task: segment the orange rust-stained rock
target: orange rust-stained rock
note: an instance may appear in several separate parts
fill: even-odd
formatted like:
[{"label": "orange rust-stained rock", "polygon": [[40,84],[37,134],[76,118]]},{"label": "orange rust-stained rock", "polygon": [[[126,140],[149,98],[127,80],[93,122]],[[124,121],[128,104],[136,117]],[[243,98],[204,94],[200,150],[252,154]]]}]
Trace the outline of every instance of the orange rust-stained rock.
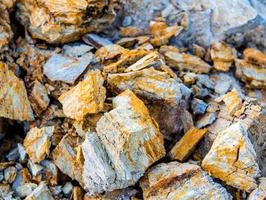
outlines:
[{"label": "orange rust-stained rock", "polygon": [[240,123],[242,122],[237,122],[227,128],[219,133],[214,142],[208,154],[207,154],[202,162],[202,167],[212,175],[213,177],[218,178],[226,182],[227,184],[244,191],[250,192],[257,187],[256,179],[260,174],[260,170],[256,161],[257,160],[256,153],[248,137],[247,128]]},{"label": "orange rust-stained rock", "polygon": [[49,156],[50,152],[51,140],[52,134],[53,136],[54,127],[46,127],[40,128],[40,129],[35,127],[35,128],[30,129],[30,130],[27,134],[24,140],[24,143],[25,149],[30,158],[33,163],[38,163],[42,161],[47,156]]},{"label": "orange rust-stained rock", "polygon": [[233,90],[227,93],[223,96],[223,102],[225,103],[226,107],[227,110],[230,115],[234,115],[236,112],[242,108],[242,99],[240,95],[236,90]]},{"label": "orange rust-stained rock", "polygon": [[243,53],[244,55],[245,60],[250,63],[261,66],[262,68],[266,68],[266,54],[265,54],[262,52],[256,49],[250,48],[246,48],[248,49],[245,49]]},{"label": "orange rust-stained rock", "polygon": [[230,67],[231,67],[234,60],[234,57],[232,49],[226,43],[222,42],[217,42],[213,44],[212,44],[210,52],[211,56],[212,61],[213,59],[214,64],[214,68],[220,71],[226,72],[229,71]]},{"label": "orange rust-stained rock", "polygon": [[207,199],[228,200],[232,199],[231,195],[219,184],[214,182],[199,166],[193,164],[185,163],[172,162],[168,163],[161,163],[155,166],[149,171],[146,174],[141,180],[140,185],[143,191],[144,200],[158,200],[165,199],[163,200],[184,199]]},{"label": "orange rust-stained rock", "polygon": [[0,117],[8,118],[10,119],[22,121],[30,121],[34,119],[34,117],[27,94],[25,86],[23,81],[18,78],[11,70],[9,70],[7,65],[1,62],[0,63]]},{"label": "orange rust-stained rock", "polygon": [[207,73],[211,70],[211,66],[198,57],[193,55],[183,53],[179,53],[175,51],[173,51],[169,50],[171,51],[166,51],[164,54],[166,61],[166,63],[170,66],[178,69],[181,71],[190,71],[198,73]]},{"label": "orange rust-stained rock", "polygon": [[104,79],[103,78],[100,71],[90,71],[85,79],[86,80],[81,81],[73,88],[59,97],[59,101],[62,103],[64,112],[67,117],[72,118],[79,121],[83,119],[87,114],[92,114],[100,112],[103,108],[103,106],[105,98],[106,90],[103,86]]},{"label": "orange rust-stained rock", "polygon": [[88,0],[71,0],[73,1],[65,0],[19,0],[17,4],[18,10],[16,15],[18,19],[31,34],[33,38],[41,39],[49,43],[64,43],[77,40],[86,33],[99,31],[111,24],[115,18],[116,14],[114,10],[118,8],[118,2],[115,0],[110,1],[100,0],[96,1]]},{"label": "orange rust-stained rock", "polygon": [[170,152],[169,155],[171,158],[171,159],[176,160],[183,162],[184,160],[188,158],[188,157],[192,152],[195,148],[197,144],[201,139],[207,132],[207,128],[204,129],[192,128],[187,132],[186,132],[184,136],[177,142]]}]

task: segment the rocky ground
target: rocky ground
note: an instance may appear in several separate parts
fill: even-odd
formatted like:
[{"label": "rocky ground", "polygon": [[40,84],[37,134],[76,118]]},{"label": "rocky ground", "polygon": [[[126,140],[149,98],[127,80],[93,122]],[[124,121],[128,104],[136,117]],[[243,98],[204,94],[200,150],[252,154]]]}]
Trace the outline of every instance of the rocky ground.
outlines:
[{"label": "rocky ground", "polygon": [[266,0],[68,0],[0,0],[0,200],[159,200],[219,199],[224,200],[236,199],[261,200],[266,199],[266,17]]}]

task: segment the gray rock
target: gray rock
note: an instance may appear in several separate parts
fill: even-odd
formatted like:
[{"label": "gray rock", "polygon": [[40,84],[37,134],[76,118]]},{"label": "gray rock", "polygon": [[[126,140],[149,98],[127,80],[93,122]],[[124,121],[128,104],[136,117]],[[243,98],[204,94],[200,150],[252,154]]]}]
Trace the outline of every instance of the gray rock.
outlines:
[{"label": "gray rock", "polygon": [[4,175],[5,181],[9,182],[7,183],[12,183],[15,179],[17,175],[17,169],[14,167],[13,166],[6,168],[4,171]]},{"label": "gray rock", "polygon": [[45,184],[44,182],[41,182],[37,188],[29,195],[27,197],[25,200],[54,200],[54,199],[49,189]]},{"label": "gray rock", "polygon": [[72,57],[79,57],[87,53],[93,49],[93,47],[85,44],[83,43],[70,43],[72,44],[67,44],[63,46],[62,50],[64,55]]},{"label": "gray rock", "polygon": [[208,106],[208,104],[203,101],[199,99],[194,98],[191,103],[191,108],[192,110],[194,115],[200,115],[205,113]]},{"label": "gray rock", "polygon": [[1,183],[4,179],[4,175],[3,171],[0,171],[0,181]]},{"label": "gray rock", "polygon": [[213,83],[215,82],[211,81],[208,75],[197,75],[197,80],[196,84],[200,87],[203,88],[205,87],[209,89],[214,89],[215,84]]},{"label": "gray rock", "polygon": [[65,196],[69,196],[71,194],[73,187],[72,183],[70,182],[69,182],[65,183],[65,184],[62,188],[62,190]]},{"label": "gray rock", "polygon": [[103,46],[105,46],[113,44],[111,41],[98,35],[92,33],[85,35],[83,38],[84,42],[88,44],[93,46],[98,49],[102,47]]},{"label": "gray rock", "polygon": [[252,7],[254,7],[260,15],[266,19],[266,1],[264,0],[249,0],[250,3]]},{"label": "gray rock", "polygon": [[132,18],[130,16],[126,16],[123,20],[122,24],[124,27],[129,26],[132,24]]},{"label": "gray rock", "polygon": [[213,112],[215,113],[207,113],[199,119],[196,123],[196,127],[198,128],[202,128],[207,126],[208,125],[212,124],[217,118],[217,113]]}]

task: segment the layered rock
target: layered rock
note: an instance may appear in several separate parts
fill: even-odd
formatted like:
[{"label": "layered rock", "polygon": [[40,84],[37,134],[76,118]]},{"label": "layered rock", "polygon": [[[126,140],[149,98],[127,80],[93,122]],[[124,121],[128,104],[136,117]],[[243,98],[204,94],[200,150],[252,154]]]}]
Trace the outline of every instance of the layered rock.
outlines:
[{"label": "layered rock", "polygon": [[94,31],[99,31],[108,26],[112,23],[116,15],[114,10],[118,5],[116,0],[108,2],[101,0],[96,2],[89,0],[77,0],[73,1],[63,0],[48,0],[19,0],[17,6],[18,7],[17,18],[31,34],[33,38],[41,39],[49,43],[64,43],[77,40],[86,33]]},{"label": "layered rock", "polygon": [[82,148],[85,162],[84,163],[83,173],[84,187],[90,194],[99,193],[105,191],[110,191],[117,189],[125,188],[136,183],[145,172],[148,167],[165,155],[165,152],[163,144],[163,138],[155,121],[150,116],[148,110],[142,101],[135,96],[133,92],[127,90],[113,99],[113,105],[114,109],[104,115],[98,122],[96,128],[97,133],[89,133],[86,138],[85,142],[82,144]]},{"label": "layered rock", "polygon": [[207,154],[202,162],[202,167],[207,171],[213,176],[222,180],[226,182],[227,184],[250,193],[257,186],[256,182],[256,178],[260,175],[260,170],[257,161],[256,153],[251,142],[248,137],[247,128],[239,122],[233,124],[223,131],[220,132],[216,138],[208,154]]},{"label": "layered rock", "polygon": [[0,105],[0,117],[8,118],[10,119],[24,121],[30,121],[34,119],[33,111],[32,110],[28,98],[25,86],[23,81],[21,80],[10,70],[9,69],[7,65],[1,62],[0,63],[0,100],[1,98]]},{"label": "layered rock", "polygon": [[104,79],[100,71],[90,71],[87,75],[85,79],[85,80],[79,82],[77,85],[67,92],[63,94],[59,97],[59,101],[62,103],[64,112],[67,117],[72,118],[79,121],[83,119],[87,114],[91,114],[100,112],[103,108],[103,106],[105,98],[106,90],[103,86]]},{"label": "layered rock", "polygon": [[171,162],[169,163],[162,163],[157,165],[150,170],[141,180],[140,185],[143,191],[144,198],[145,200],[174,199],[220,199],[227,200],[232,199],[231,195],[220,185],[212,180],[199,166],[193,164],[185,163]]}]

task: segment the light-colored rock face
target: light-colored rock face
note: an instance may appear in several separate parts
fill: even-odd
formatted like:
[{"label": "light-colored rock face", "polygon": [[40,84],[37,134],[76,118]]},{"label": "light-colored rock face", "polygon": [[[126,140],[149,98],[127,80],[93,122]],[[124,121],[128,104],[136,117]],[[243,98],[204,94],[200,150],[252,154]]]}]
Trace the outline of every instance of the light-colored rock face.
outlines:
[{"label": "light-colored rock face", "polygon": [[85,161],[84,166],[83,177],[85,188],[90,194],[99,193],[105,191],[110,191],[117,189],[125,188],[131,185],[134,185],[145,172],[146,169],[152,164],[165,155],[165,152],[163,144],[163,137],[155,121],[150,116],[147,109],[142,101],[135,96],[133,92],[127,90],[113,99],[113,103],[114,109],[107,113],[98,121],[96,129],[97,133],[91,133],[87,136],[85,141],[82,145],[83,153]]},{"label": "light-colored rock face", "polygon": [[170,66],[178,69],[182,71],[184,71],[182,70],[188,71],[186,70],[198,73],[207,73],[211,70],[211,66],[198,57],[193,55],[171,51],[166,51],[164,54],[166,61],[166,63]]},{"label": "light-colored rock face", "polygon": [[258,165],[256,161],[257,157],[253,147],[248,137],[247,129],[238,122],[230,126],[218,134],[208,154],[207,154],[202,162],[202,167],[207,171],[214,177],[218,178],[226,182],[227,184],[239,189],[249,192],[256,188],[257,184],[255,179],[260,175],[260,171]]},{"label": "light-colored rock face", "polygon": [[159,164],[152,168],[141,180],[140,185],[143,191],[144,200],[159,200],[163,199],[167,200],[180,199],[184,200],[193,199],[197,199],[201,200],[208,199],[216,199],[227,200],[232,199],[231,195],[220,185],[214,182],[211,177],[208,176],[206,172],[202,171],[199,166],[193,164],[185,163],[171,162],[166,164],[164,163]]},{"label": "light-colored rock face", "polygon": [[227,111],[230,115],[234,115],[236,112],[242,108],[242,98],[241,98],[239,93],[235,90],[233,90],[227,93],[223,96],[223,102],[225,103]]},{"label": "light-colored rock face", "polygon": [[152,100],[165,101],[171,103],[178,104],[183,99],[188,99],[191,93],[191,92],[187,87],[180,83],[169,75],[168,73],[156,70],[153,68],[143,69],[143,70],[125,73],[109,74],[107,80],[108,83],[111,87],[113,91],[118,92],[128,89],[132,90],[136,94],[146,99]]},{"label": "light-colored rock face", "polygon": [[253,191],[252,192],[248,197],[248,200],[265,200],[266,198],[266,178],[264,177],[263,177],[259,179],[259,184],[258,188],[257,188]]},{"label": "light-colored rock face", "polygon": [[83,34],[94,31],[98,31],[112,23],[115,17],[114,8],[116,1],[107,2],[103,0],[98,1],[84,0],[75,0],[71,1],[67,0],[19,0],[17,5],[18,7],[17,17],[20,21],[29,31],[34,38],[44,40],[49,43],[63,43],[79,39]]},{"label": "light-colored rock face", "polygon": [[17,77],[15,75],[12,71],[8,69],[8,66],[1,62],[0,63],[0,100],[1,98],[0,105],[0,117],[8,118],[10,119],[24,121],[30,121],[34,119],[34,117],[27,94],[23,81],[21,80]]},{"label": "light-colored rock face", "polygon": [[210,52],[211,56],[212,61],[213,59],[214,64],[214,68],[218,70],[219,71],[221,71],[228,72],[234,60],[234,56],[232,50],[226,43],[222,42],[217,42],[213,44],[212,44]]},{"label": "light-colored rock face", "polygon": [[37,163],[41,162],[46,156],[49,156],[50,152],[51,140],[52,134],[53,136],[54,127],[44,127],[42,128],[32,128],[27,134],[24,140],[24,143],[25,149],[30,158],[32,162]]},{"label": "light-colored rock face", "polygon": [[65,56],[61,54],[55,54],[47,61],[43,67],[44,74],[51,80],[54,81],[62,81],[68,83],[73,84],[76,80],[84,71],[88,66],[94,59],[94,55],[90,53],[89,53],[77,58],[76,58],[68,56]]},{"label": "light-colored rock face", "polygon": [[244,60],[238,59],[236,59],[236,77],[238,77],[241,81],[245,82],[247,87],[256,88],[262,88],[262,89],[266,88],[266,55],[259,51],[260,50],[253,49],[249,49],[249,48],[244,51]]},{"label": "light-colored rock face", "polygon": [[82,175],[83,165],[83,161],[81,149],[79,146],[81,143],[80,139],[69,134],[65,135],[52,153],[53,160],[55,164],[60,170],[62,172],[67,175],[73,179],[78,181],[81,185],[83,184]]},{"label": "light-colored rock face", "polygon": [[41,183],[40,183],[38,187],[28,196],[27,195],[26,200],[54,200],[54,199],[49,189],[45,183],[43,182]]},{"label": "light-colored rock face", "polygon": [[63,94],[59,97],[59,100],[62,104],[64,113],[67,117],[72,118],[79,121],[83,119],[87,114],[91,114],[100,112],[103,108],[103,106],[105,98],[106,90],[103,86],[104,79],[103,78],[100,71],[90,71],[85,79],[85,80],[79,82],[77,85],[67,92]]}]

